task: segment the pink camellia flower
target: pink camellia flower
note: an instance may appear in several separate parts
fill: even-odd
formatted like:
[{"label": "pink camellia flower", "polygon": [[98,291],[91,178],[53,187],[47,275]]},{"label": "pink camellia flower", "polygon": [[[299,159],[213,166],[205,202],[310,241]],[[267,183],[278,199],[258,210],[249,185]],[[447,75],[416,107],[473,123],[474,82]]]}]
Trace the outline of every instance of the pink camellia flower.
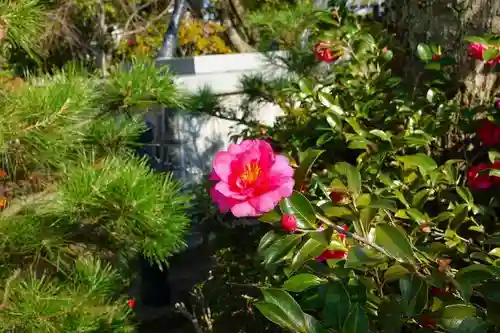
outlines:
[{"label": "pink camellia flower", "polygon": [[[483,61],[484,59],[484,54],[488,48],[486,45],[478,43],[473,43],[468,45],[468,53],[472,58]],[[499,63],[500,63],[500,55],[491,59],[487,62],[489,65],[493,65]]]},{"label": "pink camellia flower", "polygon": [[296,231],[297,229],[297,223],[296,216],[294,215],[283,215],[281,221],[281,226],[284,231],[287,232],[291,233]]},{"label": "pink camellia flower", "polygon": [[468,54],[473,58],[479,60],[483,60],[483,55],[487,48],[484,44],[477,43],[473,43],[468,45]]},{"label": "pink camellia flower", "polygon": [[238,144],[230,144],[227,151],[221,151],[217,153],[213,162],[213,170],[209,180],[217,182],[211,189],[211,197],[222,213],[231,211],[235,217],[259,216],[272,210],[280,200],[291,195],[294,188],[293,171],[288,159],[284,156],[275,154],[270,144],[263,140],[245,140]]},{"label": "pink camellia flower", "polygon": [[490,188],[493,184],[493,180],[489,173],[486,169],[490,169],[490,165],[486,163],[481,163],[471,167],[468,172],[467,177],[468,181],[468,185],[472,188],[477,189],[486,189]]},{"label": "pink camellia flower", "polygon": [[326,260],[335,259],[346,259],[347,257],[347,252],[339,250],[326,250],[314,260],[318,261],[316,262],[321,262]]}]

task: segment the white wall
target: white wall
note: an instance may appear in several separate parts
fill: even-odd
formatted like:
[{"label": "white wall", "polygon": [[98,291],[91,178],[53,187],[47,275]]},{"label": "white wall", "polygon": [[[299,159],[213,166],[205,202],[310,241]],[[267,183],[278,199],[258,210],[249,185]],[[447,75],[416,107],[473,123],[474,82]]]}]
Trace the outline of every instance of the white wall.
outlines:
[{"label": "white wall", "polygon": [[[177,76],[177,83],[180,88],[193,93],[205,87],[209,87],[216,94],[223,95],[223,106],[237,110],[243,96],[240,80],[244,74],[262,73],[269,77],[283,73],[283,70],[270,63],[266,57],[259,53],[240,54],[213,55],[163,60],[158,64],[167,64]],[[238,133],[241,128],[236,127],[234,122],[186,111],[170,112],[175,126],[174,138],[180,141],[180,145],[172,147],[176,154],[176,162],[179,166],[177,176],[181,177],[187,183],[199,181],[203,174],[210,171],[211,160],[216,152],[228,146],[232,134]],[[255,113],[257,119],[270,126],[282,111],[276,105],[266,104],[258,107]],[[157,117],[159,113],[157,109],[151,113],[149,117],[161,132],[161,117]],[[157,138],[157,142],[167,138]]]}]

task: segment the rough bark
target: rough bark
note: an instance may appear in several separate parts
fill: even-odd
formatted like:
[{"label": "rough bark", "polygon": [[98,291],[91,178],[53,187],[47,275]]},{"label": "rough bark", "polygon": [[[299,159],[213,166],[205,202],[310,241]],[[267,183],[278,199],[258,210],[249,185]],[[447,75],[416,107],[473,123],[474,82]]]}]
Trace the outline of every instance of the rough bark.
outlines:
[{"label": "rough bark", "polygon": [[467,44],[462,38],[473,35],[478,36],[490,33],[500,34],[500,1],[495,0],[388,0],[388,19],[400,34],[400,38],[414,50],[419,43],[438,44],[443,47],[443,51],[458,55],[456,70],[459,78],[465,84],[466,90],[463,97],[465,103],[484,102],[489,101],[493,95],[499,91],[500,85],[497,74],[489,66],[485,66],[480,62],[473,61],[467,54],[466,48]]}]

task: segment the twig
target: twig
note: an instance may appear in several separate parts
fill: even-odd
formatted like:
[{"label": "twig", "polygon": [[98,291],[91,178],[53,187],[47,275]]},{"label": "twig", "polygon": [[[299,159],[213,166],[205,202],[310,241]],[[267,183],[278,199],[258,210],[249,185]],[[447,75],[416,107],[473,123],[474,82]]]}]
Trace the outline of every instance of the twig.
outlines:
[{"label": "twig", "polygon": [[131,24],[134,18],[138,15],[140,11],[150,6],[157,1],[155,0],[154,0],[147,2],[137,7],[127,20],[124,26],[124,31],[128,30],[129,25]]},{"label": "twig", "polygon": [[125,37],[131,35],[137,34],[142,32],[146,30],[155,22],[159,20],[168,13],[171,8],[169,5],[167,8],[166,8],[161,12],[154,18],[148,21],[143,27],[133,30],[127,32],[125,31],[122,36]]},{"label": "twig", "polygon": [[384,248],[359,235],[343,229],[343,228],[335,224],[327,218],[318,214],[315,215],[317,219],[333,228],[336,231],[341,234],[343,234],[353,238],[354,239],[369,246],[378,251],[390,257],[392,257]]},{"label": "twig", "polygon": [[11,283],[19,276],[21,271],[20,269],[16,269],[10,277],[8,278],[7,279],[5,283],[4,292],[2,300],[2,303],[0,304],[0,308],[3,307],[7,306],[7,300],[9,296],[10,288]]},{"label": "twig", "polygon": [[175,305],[175,309],[181,314],[191,321],[195,329],[196,333],[203,333],[203,330],[199,324],[199,323],[196,317],[191,314],[187,309],[184,303],[176,303]]}]

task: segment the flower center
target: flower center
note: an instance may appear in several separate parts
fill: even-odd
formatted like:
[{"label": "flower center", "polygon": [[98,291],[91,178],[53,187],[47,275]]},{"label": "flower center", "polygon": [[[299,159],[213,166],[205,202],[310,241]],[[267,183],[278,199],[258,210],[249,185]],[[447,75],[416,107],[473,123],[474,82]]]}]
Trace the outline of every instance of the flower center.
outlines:
[{"label": "flower center", "polygon": [[244,170],[242,174],[240,176],[241,181],[248,185],[256,182],[261,172],[261,169],[257,163],[253,162],[246,165]]}]

